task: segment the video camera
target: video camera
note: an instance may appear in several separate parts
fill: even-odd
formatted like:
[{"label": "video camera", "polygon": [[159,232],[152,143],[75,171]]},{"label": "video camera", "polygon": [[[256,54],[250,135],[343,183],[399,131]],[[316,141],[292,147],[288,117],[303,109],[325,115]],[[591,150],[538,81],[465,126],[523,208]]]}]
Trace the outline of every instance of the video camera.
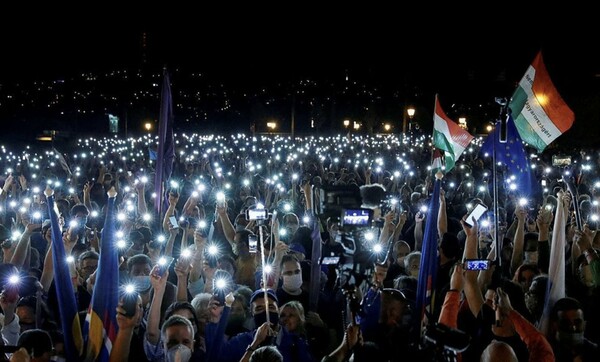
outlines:
[{"label": "video camera", "polygon": [[451,328],[443,324],[435,323],[426,327],[424,338],[425,346],[431,348],[434,354],[434,360],[452,361],[456,360],[457,354],[465,351],[470,346],[471,337],[464,332],[457,329]]}]

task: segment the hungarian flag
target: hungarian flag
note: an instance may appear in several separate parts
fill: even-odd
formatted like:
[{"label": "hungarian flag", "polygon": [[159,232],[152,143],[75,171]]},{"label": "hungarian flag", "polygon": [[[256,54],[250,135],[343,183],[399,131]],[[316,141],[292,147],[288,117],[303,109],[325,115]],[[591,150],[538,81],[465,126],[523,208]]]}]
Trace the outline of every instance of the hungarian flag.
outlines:
[{"label": "hungarian flag", "polygon": [[447,116],[440,106],[437,94],[435,98],[434,117],[434,124],[433,139],[434,147],[444,151],[445,165],[445,171],[448,172],[453,168],[457,160],[473,138],[468,132],[460,127]]},{"label": "hungarian flag", "polygon": [[443,173],[444,168],[444,164],[442,152],[438,149],[434,149],[432,155],[432,161],[431,168],[432,174],[438,173],[436,172],[438,171],[442,171]]},{"label": "hungarian flag", "polygon": [[571,127],[574,121],[574,113],[564,101],[554,86],[544,65],[541,52],[539,52],[521,80],[517,89],[513,95],[509,105],[515,124],[522,139],[527,143],[541,152],[553,141]]}]

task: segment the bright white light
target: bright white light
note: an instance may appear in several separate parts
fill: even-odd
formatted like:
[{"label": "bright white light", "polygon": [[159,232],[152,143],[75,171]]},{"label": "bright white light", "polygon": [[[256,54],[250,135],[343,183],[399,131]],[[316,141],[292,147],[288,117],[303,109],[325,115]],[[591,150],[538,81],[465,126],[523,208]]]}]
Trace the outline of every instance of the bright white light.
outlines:
[{"label": "bright white light", "polygon": [[486,219],[481,222],[481,226],[484,228],[486,228],[490,226],[490,224],[489,220]]},{"label": "bright white light", "polygon": [[167,263],[167,259],[163,257],[160,257],[158,261],[158,265],[163,266],[165,266]]},{"label": "bright white light", "polygon": [[265,265],[264,269],[265,273],[269,274],[270,273],[272,272],[272,269],[271,265]]},{"label": "bright white light", "polygon": [[142,219],[147,222],[148,220],[149,222],[152,218],[151,214],[147,213],[145,213],[144,215],[143,213]]},{"label": "bright white light", "polygon": [[158,242],[163,243],[166,241],[166,237],[163,235],[158,235],[156,239]]},{"label": "bright white light", "polygon": [[420,210],[422,213],[426,213],[428,211],[428,207],[426,205],[422,205],[420,208]]},{"label": "bright white light", "polygon": [[225,201],[225,194],[221,191],[220,191],[216,193],[216,197],[217,201],[221,201],[219,202]]},{"label": "bright white light", "polygon": [[69,222],[69,226],[73,228],[77,227],[78,225],[78,224],[77,220],[72,220]]},{"label": "bright white light", "polygon": [[264,205],[261,203],[257,203],[256,205],[256,209],[260,210],[264,210]]},{"label": "bright white light", "polygon": [[374,240],[375,236],[375,234],[371,231],[369,231],[364,234],[365,240],[370,241]]},{"label": "bright white light", "polygon": [[125,213],[118,213],[117,216],[117,220],[119,221],[123,221],[127,218],[126,217]]},{"label": "bright white light", "polygon": [[124,289],[126,294],[131,294],[135,292],[136,290],[135,285],[131,284],[127,284]]},{"label": "bright white light", "polygon": [[116,242],[116,244],[117,248],[122,249],[124,249],[127,245],[126,241],[122,239],[121,239]]},{"label": "bright white light", "polygon": [[292,210],[292,206],[288,203],[285,203],[284,206],[284,211],[286,212],[290,212]]},{"label": "bright white light", "polygon": [[509,189],[514,191],[515,190],[517,189],[517,185],[513,183],[512,182],[509,186]]},{"label": "bright white light", "polygon": [[14,284],[18,284],[20,281],[20,277],[17,275],[11,275],[9,278],[9,283]]},{"label": "bright white light", "polygon": [[304,216],[303,218],[303,222],[306,224],[308,224],[310,221],[310,217],[308,216]]},{"label": "bright white light", "polygon": [[592,221],[597,221],[599,220],[599,216],[596,214],[592,214],[590,218],[591,218]]},{"label": "bright white light", "polygon": [[380,253],[383,249],[382,245],[378,243],[373,245],[373,251],[376,253]]},{"label": "bright white light", "polygon": [[73,256],[69,255],[66,259],[67,263],[74,263],[75,260]]},{"label": "bright white light", "polygon": [[528,200],[525,198],[520,198],[519,201],[519,205],[522,206],[526,206],[528,204]]},{"label": "bright white light", "polygon": [[283,228],[279,230],[279,235],[282,236],[286,236],[287,234],[287,230],[284,228]]},{"label": "bright white light", "polygon": [[124,232],[119,230],[119,232],[118,230],[115,234],[115,236],[118,238],[123,238],[124,236]]},{"label": "bright white light", "polygon": [[148,181],[148,177],[146,176],[142,176],[140,179],[141,182],[143,183],[147,183]]},{"label": "bright white light", "polygon": [[227,285],[227,281],[224,279],[222,278],[218,278],[215,283],[215,287],[218,289],[224,289]]},{"label": "bright white light", "polygon": [[93,218],[95,218],[99,216],[99,215],[98,211],[94,210],[92,212],[91,210],[90,216]]},{"label": "bright white light", "polygon": [[207,250],[209,255],[213,256],[218,254],[218,247],[215,245],[213,244],[209,246]]},{"label": "bright white light", "polygon": [[187,248],[186,248],[181,251],[181,256],[184,258],[189,258],[191,256],[192,252]]}]

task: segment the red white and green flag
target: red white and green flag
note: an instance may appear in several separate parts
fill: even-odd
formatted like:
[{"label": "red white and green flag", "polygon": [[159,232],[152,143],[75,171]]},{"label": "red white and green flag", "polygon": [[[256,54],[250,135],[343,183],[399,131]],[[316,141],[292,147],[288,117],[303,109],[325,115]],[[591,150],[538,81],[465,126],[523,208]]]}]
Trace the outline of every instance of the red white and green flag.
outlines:
[{"label": "red white and green flag", "polygon": [[551,81],[540,51],[537,55],[521,80],[517,89],[513,95],[509,105],[516,126],[522,140],[541,152],[552,142],[571,127],[574,121],[574,113],[564,101]]},{"label": "red white and green flag", "polygon": [[454,122],[447,116],[441,107],[437,96],[436,94],[434,112],[434,120],[433,143],[436,148],[444,151],[445,173],[451,170],[460,156],[467,147],[473,138],[469,133]]}]

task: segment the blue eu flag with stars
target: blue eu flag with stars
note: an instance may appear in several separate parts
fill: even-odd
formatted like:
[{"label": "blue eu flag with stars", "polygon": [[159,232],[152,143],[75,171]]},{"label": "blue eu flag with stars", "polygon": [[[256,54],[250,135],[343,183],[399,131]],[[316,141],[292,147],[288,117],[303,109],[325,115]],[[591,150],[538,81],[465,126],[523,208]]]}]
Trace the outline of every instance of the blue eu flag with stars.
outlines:
[{"label": "blue eu flag with stars", "polygon": [[507,143],[500,143],[498,134],[500,127],[496,127],[488,136],[481,148],[481,154],[487,154],[492,157],[493,148],[495,142],[496,152],[496,161],[507,166],[507,177],[515,176],[513,183],[518,186],[516,192],[520,195],[529,197],[532,193],[532,176],[527,154],[522,141],[517,130],[511,115],[507,115]]}]

